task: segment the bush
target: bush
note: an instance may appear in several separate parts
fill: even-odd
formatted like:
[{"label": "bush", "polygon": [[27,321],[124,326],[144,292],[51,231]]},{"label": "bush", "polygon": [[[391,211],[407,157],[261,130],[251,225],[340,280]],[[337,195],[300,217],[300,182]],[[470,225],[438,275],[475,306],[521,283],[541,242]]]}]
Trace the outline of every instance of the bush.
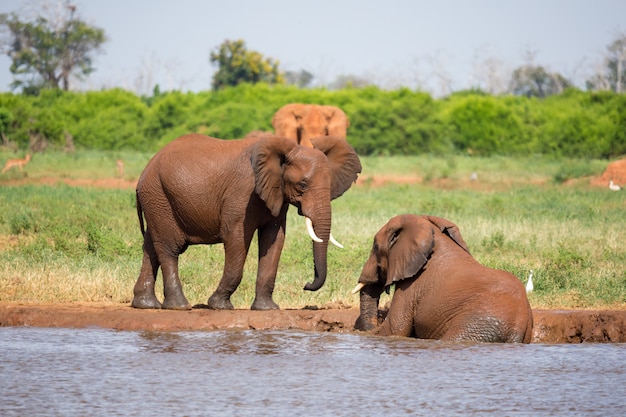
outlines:
[{"label": "bush", "polygon": [[437,101],[428,94],[403,88],[389,92],[372,86],[331,91],[323,88],[301,89],[291,86],[278,86],[243,84],[214,92],[189,93],[156,91],[152,97],[139,97],[127,91],[116,89],[94,92],[70,92],[43,90],[39,96],[30,96],[0,93],[0,130],[23,149],[29,146],[32,135],[39,135],[50,144],[62,147],[69,133],[77,146],[85,149],[154,151],[183,133],[198,132],[225,139],[242,137],[254,130],[272,131],[271,117],[283,105],[293,102],[337,105],[346,112],[350,120],[349,140],[360,155],[402,155],[466,153],[485,155],[521,155],[538,154],[584,158],[613,158],[626,153],[626,96],[607,92],[593,93],[570,89],[561,94],[543,99],[508,96],[496,97],[473,91],[459,92]]}]

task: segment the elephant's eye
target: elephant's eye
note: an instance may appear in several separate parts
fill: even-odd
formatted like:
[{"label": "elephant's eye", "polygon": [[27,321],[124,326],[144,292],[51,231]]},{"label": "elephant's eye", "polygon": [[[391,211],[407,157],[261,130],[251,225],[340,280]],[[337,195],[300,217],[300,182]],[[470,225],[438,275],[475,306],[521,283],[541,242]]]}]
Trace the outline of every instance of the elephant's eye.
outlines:
[{"label": "elephant's eye", "polygon": [[390,242],[389,245],[390,247],[394,245],[397,241],[401,231],[401,229],[396,229],[392,234],[390,238]]},{"label": "elephant's eye", "polygon": [[299,192],[302,193],[306,190],[307,186],[307,182],[303,180],[296,183],[296,187]]}]

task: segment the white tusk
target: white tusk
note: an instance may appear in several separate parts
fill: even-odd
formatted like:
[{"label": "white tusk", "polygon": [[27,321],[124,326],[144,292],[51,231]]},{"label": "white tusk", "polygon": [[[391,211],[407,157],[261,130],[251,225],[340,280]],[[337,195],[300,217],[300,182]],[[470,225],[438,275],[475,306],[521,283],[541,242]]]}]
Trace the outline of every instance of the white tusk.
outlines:
[{"label": "white tusk", "polygon": [[362,288],[365,287],[366,284],[362,283],[358,283],[356,287],[351,291],[351,294],[355,294],[361,291]]},{"label": "white tusk", "polygon": [[332,243],[339,248],[343,249],[345,247],[337,241],[336,240],[332,235],[331,233],[329,239],[331,243]]},{"label": "white tusk", "polygon": [[307,229],[308,232],[312,240],[319,243],[323,242],[323,240],[318,237],[315,233],[311,219],[307,217],[305,217],[305,221]]}]

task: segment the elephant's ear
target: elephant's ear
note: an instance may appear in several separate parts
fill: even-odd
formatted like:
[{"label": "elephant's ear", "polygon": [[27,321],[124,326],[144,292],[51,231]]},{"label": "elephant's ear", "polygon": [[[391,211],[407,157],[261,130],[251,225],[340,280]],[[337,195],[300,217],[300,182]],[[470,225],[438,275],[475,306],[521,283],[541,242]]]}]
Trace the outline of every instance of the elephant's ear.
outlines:
[{"label": "elephant's ear", "polygon": [[284,203],[283,166],[286,160],[286,155],[297,145],[296,142],[290,139],[276,136],[265,136],[254,145],[251,155],[251,162],[255,177],[255,191],[266,204],[273,216],[278,216]]},{"label": "elephant's ear", "polygon": [[463,249],[468,253],[470,253],[469,249],[461,234],[459,229],[457,225],[453,223],[446,219],[440,217],[434,216],[424,216],[433,224],[443,233],[449,237]]},{"label": "elephant's ear", "polygon": [[323,137],[312,138],[311,141],[314,147],[325,154],[329,162],[329,166],[331,173],[331,199],[337,198],[347,191],[356,180],[362,168],[358,155],[346,140],[347,139],[337,136],[321,136]]},{"label": "elephant's ear", "polygon": [[388,256],[389,260],[386,287],[403,279],[414,277],[425,265],[433,252],[434,244],[433,228],[426,225],[413,215],[401,215],[393,219],[388,223],[389,229],[386,235],[389,240],[389,245]]},{"label": "elephant's ear", "polygon": [[347,130],[350,125],[350,123],[344,111],[337,107],[333,106],[326,105],[322,106],[324,115],[327,120],[327,128],[328,132],[327,135],[332,136],[338,136],[347,137]]}]

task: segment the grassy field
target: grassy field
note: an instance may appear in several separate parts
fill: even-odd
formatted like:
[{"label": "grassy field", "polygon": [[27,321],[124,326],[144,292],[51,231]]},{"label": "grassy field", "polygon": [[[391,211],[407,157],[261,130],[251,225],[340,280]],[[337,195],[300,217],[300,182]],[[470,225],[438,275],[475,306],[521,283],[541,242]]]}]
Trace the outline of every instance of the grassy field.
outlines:
[{"label": "grassy field", "polygon": [[[293,210],[289,212],[287,238],[281,259],[274,300],[284,309],[332,303],[358,306],[358,295],[350,295],[367,257],[374,233],[391,217],[404,213],[432,214],[449,219],[459,227],[475,258],[487,266],[509,270],[525,283],[530,270],[534,271],[535,290],[529,297],[533,308],[626,308],[626,193],[590,186],[588,177],[601,174],[608,161],[557,160],[538,157],[519,158],[450,156],[446,157],[419,156],[415,157],[364,157],[361,181],[333,203],[333,234],[346,248],[329,247],[329,271],[327,283],[319,292],[303,292],[302,287],[313,278],[311,245],[302,220]],[[141,261],[141,235],[137,221],[132,180],[136,180],[151,155],[142,153],[80,151],[70,154],[55,152],[35,155],[22,174],[16,168],[0,176],[0,301],[45,302],[130,302]],[[206,302],[222,274],[223,251],[221,245],[191,247],[179,260],[185,293],[192,304]],[[233,297],[235,308],[249,308],[253,298],[257,254],[254,242],[247,261],[243,282]],[[95,181],[114,180],[116,158],[125,160],[124,184],[112,182],[112,188],[69,186],[62,181],[84,179]],[[0,163],[20,155],[0,151]],[[468,181],[474,172],[477,180]]]}]

